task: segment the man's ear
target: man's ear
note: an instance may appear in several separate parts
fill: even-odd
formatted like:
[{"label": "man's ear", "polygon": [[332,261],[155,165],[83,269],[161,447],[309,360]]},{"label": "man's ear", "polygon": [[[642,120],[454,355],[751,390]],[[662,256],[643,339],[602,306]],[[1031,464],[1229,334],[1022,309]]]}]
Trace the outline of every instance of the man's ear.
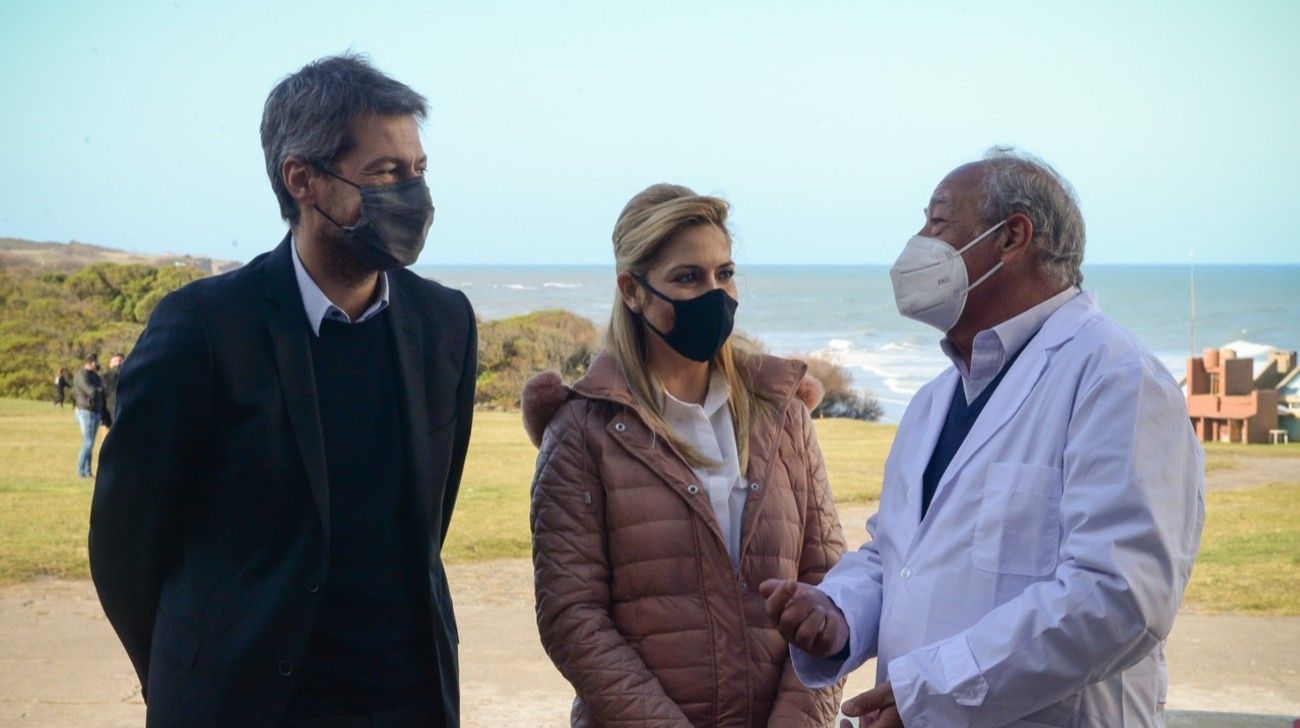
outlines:
[{"label": "man's ear", "polygon": [[282,178],[290,194],[302,207],[307,208],[315,206],[318,202],[314,182],[317,176],[313,167],[297,157],[290,155],[284,160],[281,170]]},{"label": "man's ear", "polygon": [[641,287],[629,272],[624,271],[618,274],[616,281],[620,294],[626,306],[634,312],[640,313],[643,305],[641,294]]},{"label": "man's ear", "polygon": [[1007,220],[1002,242],[1000,246],[1000,252],[1005,259],[1007,256],[1016,257],[1023,254],[1029,249],[1029,245],[1034,236],[1034,228],[1033,223],[1028,216],[1022,213],[1013,213]]}]

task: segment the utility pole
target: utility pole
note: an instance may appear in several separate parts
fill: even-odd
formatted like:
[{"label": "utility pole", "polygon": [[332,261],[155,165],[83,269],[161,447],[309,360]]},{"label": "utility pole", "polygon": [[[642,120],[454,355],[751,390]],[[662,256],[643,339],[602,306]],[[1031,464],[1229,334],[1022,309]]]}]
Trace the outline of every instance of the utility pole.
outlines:
[{"label": "utility pole", "polygon": [[1195,357],[1197,355],[1196,340],[1196,320],[1197,318],[1196,305],[1195,272],[1194,263],[1194,251],[1189,251],[1190,300],[1191,312],[1191,356]]}]

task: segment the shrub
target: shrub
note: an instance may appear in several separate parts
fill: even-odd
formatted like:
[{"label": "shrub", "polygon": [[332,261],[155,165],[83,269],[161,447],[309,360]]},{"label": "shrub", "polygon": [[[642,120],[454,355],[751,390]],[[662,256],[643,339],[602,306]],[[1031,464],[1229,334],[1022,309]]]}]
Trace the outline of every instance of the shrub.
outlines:
[{"label": "shrub", "polygon": [[124,265],[103,263],[89,266],[71,274],[42,272],[22,268],[0,269],[0,383],[0,395],[44,400],[52,395],[54,373],[60,366],[75,371],[88,353],[129,352],[157,302],[164,295],[206,274],[191,267],[158,268],[140,264]]},{"label": "shrub", "polygon": [[479,322],[478,369],[475,404],[486,409],[515,409],[519,407],[522,389],[529,376],[549,369],[558,370],[567,382],[584,374],[593,353],[596,341],[596,329],[589,320],[565,311],[542,311],[495,321]]},{"label": "shrub", "polygon": [[815,356],[796,356],[808,365],[808,373],[821,382],[825,390],[825,395],[821,403],[812,412],[812,417],[832,417],[871,421],[878,421],[884,412],[876,399],[868,393],[854,389],[851,375],[844,367],[827,359]]}]

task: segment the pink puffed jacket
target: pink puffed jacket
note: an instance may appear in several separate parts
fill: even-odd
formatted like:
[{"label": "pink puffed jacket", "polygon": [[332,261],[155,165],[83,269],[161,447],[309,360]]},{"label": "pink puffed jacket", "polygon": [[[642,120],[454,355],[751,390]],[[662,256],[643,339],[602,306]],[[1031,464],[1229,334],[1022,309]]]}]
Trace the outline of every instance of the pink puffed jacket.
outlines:
[{"label": "pink puffed jacket", "polygon": [[749,461],[743,471],[749,493],[742,527],[740,572],[733,567],[708,498],[685,461],[647,427],[615,359],[604,353],[595,358],[584,377],[569,388],[553,372],[536,376],[524,389],[525,428],[540,447],[531,505],[537,618],[542,642],[549,656],[576,689],[571,725],[637,728],[679,726],[734,728],[827,726],[837,713],[840,687],[811,691],[800,684],[791,667],[785,642],[768,620],[757,586],[770,577],[817,583],[843,553],[844,541],[808,409],[821,399],[821,385],[806,377],[803,363],[767,356],[753,357],[746,366],[757,395],[772,406],[751,425]]}]

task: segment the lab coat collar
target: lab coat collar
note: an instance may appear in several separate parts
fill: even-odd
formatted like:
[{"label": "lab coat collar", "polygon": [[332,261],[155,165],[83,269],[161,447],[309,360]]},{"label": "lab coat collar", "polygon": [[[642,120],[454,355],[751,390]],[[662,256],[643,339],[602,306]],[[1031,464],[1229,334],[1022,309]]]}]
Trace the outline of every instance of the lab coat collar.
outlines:
[{"label": "lab coat collar", "polygon": [[[942,476],[931,504],[930,513],[941,507],[956,473],[1016,415],[1050,363],[1052,354],[1075,336],[1086,323],[1100,313],[1094,293],[1082,293],[1065,304],[1048,319],[1038,333],[1029,342],[991,398]],[[925,428],[921,447],[912,449],[906,470],[908,505],[919,525],[912,543],[924,532],[926,523],[920,518],[922,475],[936,444],[959,379],[956,368],[948,368],[929,390],[930,398],[926,419],[920,425]]]}]

